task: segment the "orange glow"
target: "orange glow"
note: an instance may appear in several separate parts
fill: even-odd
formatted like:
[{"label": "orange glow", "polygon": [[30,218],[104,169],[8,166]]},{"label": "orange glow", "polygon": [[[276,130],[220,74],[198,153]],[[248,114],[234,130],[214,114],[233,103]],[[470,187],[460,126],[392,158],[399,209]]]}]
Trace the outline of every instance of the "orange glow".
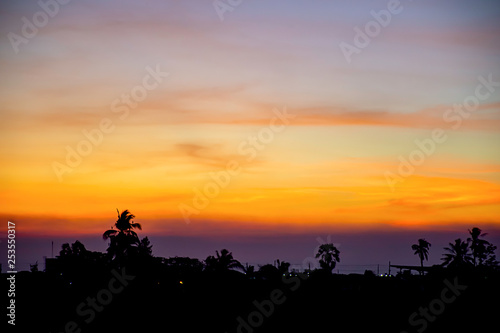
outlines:
[{"label": "orange glow", "polygon": [[[455,30],[460,15],[450,15],[447,9],[436,25],[427,19],[429,6],[416,4],[415,19],[405,21],[410,29],[390,28],[350,65],[336,46],[355,25],[336,11],[324,12],[321,6],[292,5],[275,18],[254,19],[259,10],[241,10],[229,24],[220,24],[215,13],[203,15],[188,2],[179,1],[167,11],[160,2],[140,9],[126,5],[118,12],[111,5],[89,4],[81,11],[77,4],[45,27],[16,55],[7,37],[2,39],[1,167],[0,215],[6,220],[18,220],[20,230],[34,234],[99,235],[115,222],[115,209],[129,209],[144,226],[144,234],[205,235],[235,233],[271,234],[280,231],[295,233],[314,230],[366,230],[395,226],[399,228],[439,228],[455,224],[489,223],[500,226],[500,89],[493,83],[477,88],[484,80],[499,82],[497,34],[488,24],[462,24]],[[401,156],[406,159],[419,148],[416,142],[429,139],[434,129],[442,129],[446,139],[435,145],[409,175],[398,175]],[[14,2],[0,14],[2,36],[19,30],[20,16],[32,17],[39,5]],[[479,91],[484,96],[470,114],[449,109]],[[158,68],[167,75],[152,89],[143,88],[147,68]],[[392,189],[385,179],[387,171],[402,179]],[[228,176],[228,162],[237,165],[240,171]],[[130,101],[133,92],[145,90],[147,95]],[[102,122],[111,124],[109,132],[102,130]],[[356,18],[357,25],[370,10]],[[483,17],[473,14],[470,22]],[[263,9],[262,16],[275,12]]]}]

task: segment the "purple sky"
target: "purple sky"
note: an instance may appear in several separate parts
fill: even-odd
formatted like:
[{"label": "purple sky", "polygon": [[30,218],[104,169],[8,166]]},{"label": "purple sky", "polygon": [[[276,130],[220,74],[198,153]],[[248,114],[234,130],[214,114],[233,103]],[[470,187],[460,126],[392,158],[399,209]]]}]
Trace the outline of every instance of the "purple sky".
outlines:
[{"label": "purple sky", "polygon": [[[163,257],[180,256],[188,256],[202,260],[223,248],[232,251],[234,256],[243,263],[247,262],[256,266],[272,262],[276,259],[284,260],[294,264],[292,267],[300,268],[311,260],[320,243],[317,238],[325,242],[330,240],[337,245],[341,253],[341,261],[338,267],[341,273],[362,272],[366,269],[376,270],[376,265],[380,263],[380,270],[386,273],[389,260],[392,264],[419,265],[419,258],[412,253],[411,245],[417,242],[418,238],[424,238],[432,244],[429,255],[429,260],[425,265],[439,264],[444,252],[443,248],[458,238],[467,239],[467,230],[451,230],[438,232],[418,231],[411,231],[349,233],[316,235],[309,234],[299,235],[281,235],[252,237],[246,236],[226,237],[222,238],[190,237],[149,236],[152,244],[154,255]],[[43,256],[51,257],[51,240],[54,240],[54,255],[58,255],[62,244],[66,242],[72,243],[77,239],[71,236],[60,238],[27,238],[17,235],[18,267],[22,270],[27,270],[31,264],[38,260],[40,269],[43,269]],[[108,243],[98,237],[77,237],[89,250],[105,252]],[[495,244],[500,244],[500,230],[485,228],[488,235],[484,238]],[[6,252],[4,240],[0,245],[1,250]],[[147,237],[147,232],[140,232],[140,236]],[[5,268],[6,262],[2,257],[1,263]]]}]

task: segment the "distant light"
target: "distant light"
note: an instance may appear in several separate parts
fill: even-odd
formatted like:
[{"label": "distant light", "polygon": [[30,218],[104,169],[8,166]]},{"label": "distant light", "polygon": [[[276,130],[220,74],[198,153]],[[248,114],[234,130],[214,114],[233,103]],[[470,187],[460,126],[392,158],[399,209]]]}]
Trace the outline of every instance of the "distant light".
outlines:
[{"label": "distant light", "polygon": [[183,281],[179,281],[180,284],[183,284]]}]

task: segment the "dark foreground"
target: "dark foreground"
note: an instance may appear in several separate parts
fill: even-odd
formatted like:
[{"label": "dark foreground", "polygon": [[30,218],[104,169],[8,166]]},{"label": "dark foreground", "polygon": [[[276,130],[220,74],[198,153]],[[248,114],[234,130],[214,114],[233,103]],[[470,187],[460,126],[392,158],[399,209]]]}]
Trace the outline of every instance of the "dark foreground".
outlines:
[{"label": "dark foreground", "polygon": [[[422,277],[416,276],[381,277],[370,275],[329,275],[317,270],[308,275],[285,275],[250,278],[242,273],[231,271],[223,273],[152,272],[139,268],[131,269],[126,267],[88,272],[60,274],[41,272],[21,272],[16,275],[15,290],[15,331],[24,332],[253,332],[490,332],[499,331],[500,295],[500,276],[498,272],[472,272],[439,270]],[[4,306],[3,323],[10,329],[14,328],[7,324],[9,310]],[[3,290],[9,290],[8,275],[2,274]]]}]

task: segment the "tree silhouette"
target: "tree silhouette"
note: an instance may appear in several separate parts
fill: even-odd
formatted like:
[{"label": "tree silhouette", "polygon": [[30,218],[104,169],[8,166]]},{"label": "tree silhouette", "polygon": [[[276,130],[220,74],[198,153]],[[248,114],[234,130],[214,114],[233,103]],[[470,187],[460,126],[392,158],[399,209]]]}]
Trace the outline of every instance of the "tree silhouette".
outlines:
[{"label": "tree silhouette", "polygon": [[59,270],[72,279],[76,278],[76,277],[84,279],[87,273],[99,271],[105,266],[106,262],[105,257],[102,253],[98,252],[90,251],[85,248],[84,244],[77,240],[73,244],[66,243],[62,244],[62,247],[57,258],[59,262]]},{"label": "tree silhouette", "polygon": [[331,243],[327,244],[321,244],[315,257],[316,258],[320,258],[319,262],[322,269],[330,273],[331,273],[335,267],[337,262],[341,262],[339,257],[340,251]]},{"label": "tree silhouette", "polygon": [[222,272],[226,272],[233,269],[244,269],[243,265],[237,260],[233,258],[233,254],[226,249],[222,249],[220,253],[216,250],[216,256],[208,256],[205,261],[206,269],[208,271],[221,273]]},{"label": "tree silhouette", "polygon": [[450,268],[461,268],[473,265],[472,264],[472,258],[469,251],[468,242],[462,240],[459,238],[455,240],[455,243],[449,243],[449,247],[443,248],[450,253],[445,254],[441,260],[445,261],[441,264]]},{"label": "tree silhouette", "polygon": [[254,278],[255,276],[255,266],[251,265],[249,265],[248,263],[244,266],[243,270],[245,274],[246,274],[248,278]]},{"label": "tree silhouette", "polygon": [[279,261],[281,260],[277,259],[277,267],[280,274],[285,274],[289,272],[290,263],[283,261]]},{"label": "tree silhouette", "polygon": [[468,231],[471,237],[467,238],[467,240],[470,244],[470,248],[472,252],[473,262],[474,266],[476,266],[484,261],[485,258],[486,246],[490,243],[485,240],[479,238],[480,236],[484,237],[486,234],[481,232],[483,231],[475,226],[472,230],[469,229]]},{"label": "tree silhouette", "polygon": [[151,245],[149,240],[148,237],[145,237],[139,242],[138,247],[138,254],[141,256],[152,256],[152,245]]},{"label": "tree silhouette", "polygon": [[266,264],[259,267],[258,274],[259,278],[266,280],[273,280],[278,281],[280,280],[282,275],[280,273],[278,269],[275,265],[270,264]]},{"label": "tree silhouette", "polygon": [[29,264],[30,268],[30,271],[33,273],[39,272],[38,265],[38,261],[36,261],[35,264]]},{"label": "tree silhouette", "polygon": [[497,267],[499,266],[499,262],[496,259],[495,250],[496,252],[497,247],[490,243],[487,244],[485,253],[486,253],[485,257],[486,259],[481,263],[485,266],[490,267]]},{"label": "tree silhouette", "polygon": [[81,258],[86,257],[88,250],[85,248],[84,244],[77,240],[72,244],[66,243],[62,244],[62,248],[60,252],[60,257],[79,257]]},{"label": "tree silhouette", "polygon": [[[423,263],[424,259],[428,261],[428,252],[429,248],[431,245],[429,242],[424,239],[419,239],[417,244],[413,244],[412,246],[412,250],[415,250],[414,254],[419,256],[421,265],[421,268],[423,268]],[[423,270],[421,270],[420,272],[421,276],[423,274]]]},{"label": "tree silhouette", "polygon": [[137,229],[142,230],[141,224],[132,222],[136,215],[131,214],[128,210],[124,210],[121,215],[117,208],[118,218],[114,226],[117,229],[111,228],[103,233],[103,239],[105,240],[109,239],[110,243],[107,251],[112,260],[116,260],[120,261],[135,252],[140,243],[137,233],[132,229]]},{"label": "tree silhouette", "polygon": [[485,240],[479,238],[487,235],[486,233],[482,233],[482,229],[475,227],[471,230],[469,229],[468,231],[471,237],[467,238],[467,240],[470,244],[470,248],[472,253],[473,262],[474,266],[496,266],[498,263],[495,254],[496,246]]},{"label": "tree silhouette", "polygon": [[137,237],[137,234],[132,230],[136,228],[142,230],[141,224],[137,223],[133,223],[132,221],[135,217],[135,215],[131,214],[128,210],[124,210],[121,214],[119,212],[117,208],[118,219],[115,223],[116,230],[112,228],[103,233],[103,240],[114,237],[119,233],[130,235]]}]

